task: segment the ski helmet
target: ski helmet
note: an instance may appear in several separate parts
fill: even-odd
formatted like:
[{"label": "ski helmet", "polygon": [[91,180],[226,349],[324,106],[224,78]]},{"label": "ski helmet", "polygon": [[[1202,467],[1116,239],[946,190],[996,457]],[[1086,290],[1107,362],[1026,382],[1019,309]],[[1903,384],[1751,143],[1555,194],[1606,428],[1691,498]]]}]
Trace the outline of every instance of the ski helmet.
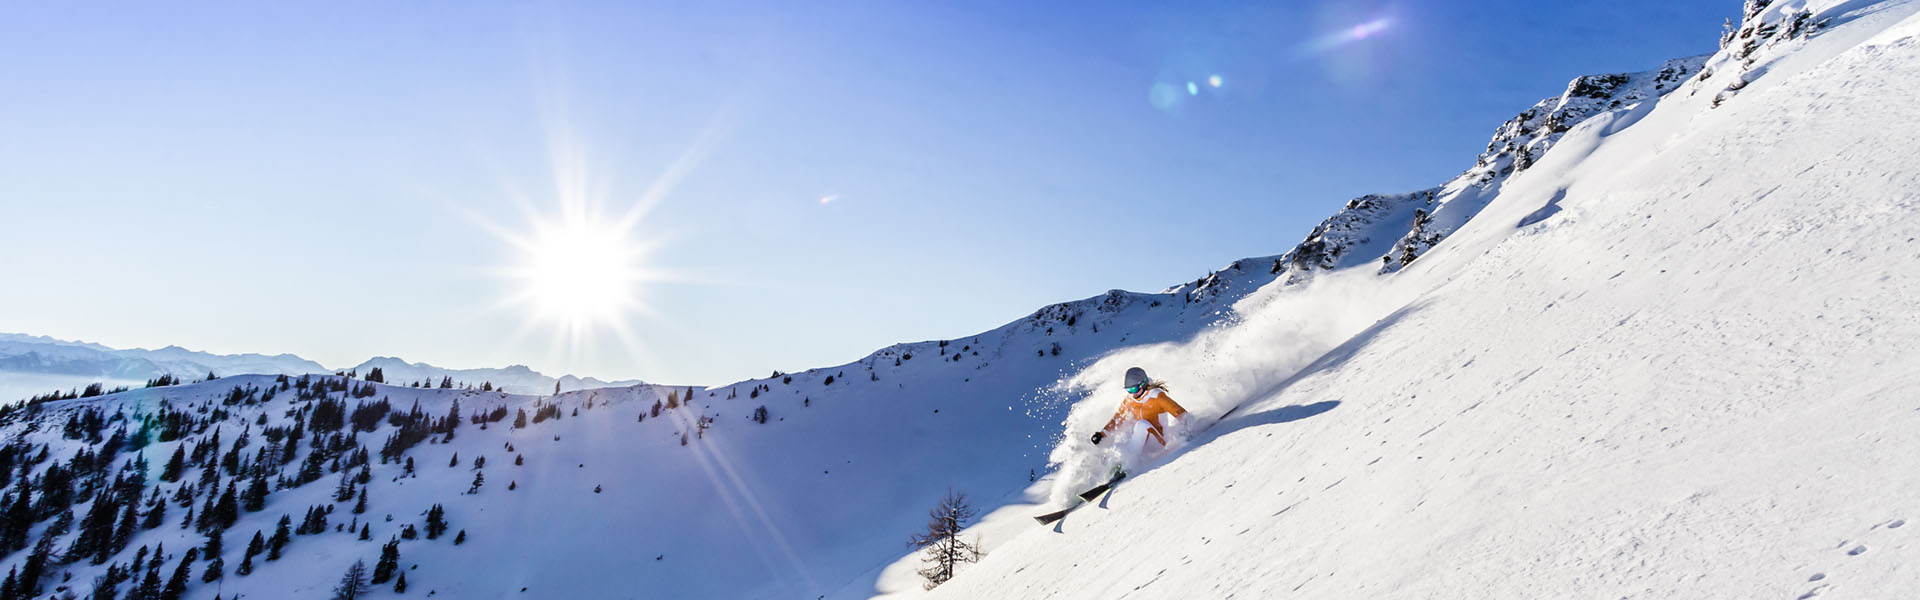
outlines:
[{"label": "ski helmet", "polygon": [[1132,367],[1126,371],[1124,378],[1124,387],[1131,388],[1147,383],[1150,379],[1144,369],[1137,367]]}]

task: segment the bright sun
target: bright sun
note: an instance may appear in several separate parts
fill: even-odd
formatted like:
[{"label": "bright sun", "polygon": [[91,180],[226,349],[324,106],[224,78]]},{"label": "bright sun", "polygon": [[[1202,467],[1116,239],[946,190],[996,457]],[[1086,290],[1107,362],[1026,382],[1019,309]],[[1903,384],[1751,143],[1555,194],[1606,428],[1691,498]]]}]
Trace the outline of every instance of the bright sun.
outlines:
[{"label": "bright sun", "polygon": [[642,250],[620,226],[596,223],[581,215],[556,221],[537,224],[531,236],[515,240],[524,253],[524,262],[512,271],[523,286],[520,297],[529,303],[540,321],[557,321],[575,330],[594,325],[618,325],[622,320],[622,314],[638,307],[636,292],[642,278]]}]

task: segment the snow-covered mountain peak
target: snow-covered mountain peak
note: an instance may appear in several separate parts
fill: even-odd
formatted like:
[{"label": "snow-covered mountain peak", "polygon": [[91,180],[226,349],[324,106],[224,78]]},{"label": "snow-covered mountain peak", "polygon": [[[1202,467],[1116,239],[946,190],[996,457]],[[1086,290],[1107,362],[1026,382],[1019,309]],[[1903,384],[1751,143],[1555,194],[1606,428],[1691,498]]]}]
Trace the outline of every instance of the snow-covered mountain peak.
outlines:
[{"label": "snow-covered mountain peak", "polygon": [[1486,148],[1471,167],[1447,183],[1432,188],[1401,194],[1372,194],[1350,200],[1343,209],[1314,228],[1303,242],[1274,262],[1274,269],[1288,271],[1287,280],[1298,283],[1313,272],[1337,269],[1378,261],[1382,272],[1399,271],[1478,214],[1509,177],[1528,169],[1567,133],[1580,124],[1602,114],[1627,113],[1680,87],[1704,65],[1708,56],[1668,60],[1660,67],[1636,73],[1590,75],[1573,78],[1559,96],[1544,99],[1497,127]]}]

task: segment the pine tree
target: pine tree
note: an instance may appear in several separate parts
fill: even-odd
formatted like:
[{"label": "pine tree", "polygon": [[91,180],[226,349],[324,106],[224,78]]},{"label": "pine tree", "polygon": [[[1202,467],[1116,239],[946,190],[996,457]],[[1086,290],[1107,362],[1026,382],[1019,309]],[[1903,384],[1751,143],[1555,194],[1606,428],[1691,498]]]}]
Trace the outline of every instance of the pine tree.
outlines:
[{"label": "pine tree", "polygon": [[252,562],[254,557],[264,551],[266,543],[264,537],[258,529],[249,542],[242,562],[236,569],[236,573],[242,576],[250,575],[253,570],[253,566]]},{"label": "pine tree", "polygon": [[121,516],[120,521],[113,534],[111,542],[112,549],[111,553],[117,554],[128,546],[139,528],[138,497],[140,493],[135,492],[132,499],[128,500]]},{"label": "pine tree", "polygon": [[216,556],[209,564],[204,573],[202,578],[202,582],[209,583],[220,580],[224,574],[224,559]]},{"label": "pine tree", "polygon": [[[93,592],[89,596],[91,600],[117,600],[117,586],[128,578],[129,574],[120,567],[118,563],[111,565],[106,573],[96,578]],[[5,596],[4,590],[0,590],[0,596]]]},{"label": "pine tree", "polygon": [[218,461],[211,458],[205,459],[199,483],[203,487],[214,489],[219,480],[219,468]]},{"label": "pine tree", "polygon": [[166,516],[166,502],[154,502],[151,505],[141,524],[142,529],[148,530],[155,529],[164,524]]},{"label": "pine tree", "polygon": [[291,539],[290,522],[290,515],[284,515],[279,521],[275,532],[269,541],[267,561],[277,561],[281,556],[282,550]]},{"label": "pine tree", "polygon": [[467,493],[470,494],[476,494],[483,485],[485,481],[484,472],[476,472],[475,477]]},{"label": "pine tree", "polygon": [[427,513],[426,522],[426,533],[428,540],[437,539],[448,527],[444,517],[444,510],[440,504],[434,504]]},{"label": "pine tree", "polygon": [[454,545],[459,545],[463,544],[466,539],[466,532],[463,528],[457,534],[454,540]]},{"label": "pine tree", "polygon": [[150,567],[146,571],[145,575],[141,583],[134,589],[130,591],[129,600],[159,600],[163,587],[157,567]]},{"label": "pine tree", "polygon": [[264,468],[252,479],[247,489],[241,498],[243,509],[248,512],[257,512],[263,510],[265,501],[270,492],[266,478]]},{"label": "pine tree", "polygon": [[356,560],[342,576],[334,590],[333,600],[356,600],[368,594],[370,590],[366,578],[366,567],[363,561]]},{"label": "pine tree", "polygon": [[393,589],[395,593],[404,594],[407,588],[406,576],[404,572],[400,573]]},{"label": "pine tree", "polygon": [[238,519],[240,512],[239,504],[237,500],[237,490],[235,484],[230,481],[224,492],[220,497],[214,508],[210,523],[218,528],[223,529],[231,527]]},{"label": "pine tree", "polygon": [[366,488],[362,487],[359,492],[357,501],[352,511],[355,514],[364,514],[367,506],[367,493]]},{"label": "pine tree", "polygon": [[160,596],[161,600],[181,600],[186,590],[191,575],[190,571],[192,564],[198,560],[198,548],[189,548],[178,565],[174,573],[162,590]]},{"label": "pine tree", "polygon": [[370,540],[370,525],[362,525],[359,536],[359,540],[365,541]]},{"label": "pine tree", "polygon": [[15,590],[23,598],[30,598],[36,596],[40,593],[39,579],[45,575],[51,556],[55,536],[43,536],[34,546],[20,570],[20,578],[17,582]]},{"label": "pine tree", "polygon": [[976,543],[970,544],[960,539],[959,534],[977,513],[964,494],[950,490],[929,513],[930,518],[926,532],[912,535],[909,543],[928,552],[924,561],[929,567],[917,571],[925,580],[925,588],[930,590],[951,579],[958,564],[962,562],[975,562],[981,557]]},{"label": "pine tree", "polygon": [[341,502],[354,498],[355,494],[355,488],[352,474],[344,471],[341,474],[334,493],[334,501]]},{"label": "pine tree", "polygon": [[185,443],[177,444],[175,451],[164,467],[159,479],[166,482],[174,482],[178,480],[184,468],[186,455],[185,454]]},{"label": "pine tree", "polygon": [[393,539],[383,546],[380,556],[373,570],[371,583],[376,585],[384,583],[392,578],[398,569],[399,547],[399,540]]},{"label": "pine tree", "polygon": [[220,556],[223,552],[223,531],[218,529],[208,532],[206,540],[203,547],[202,554],[207,557],[211,558]]},{"label": "pine tree", "polygon": [[111,554],[111,544],[114,523],[119,511],[108,492],[104,490],[97,494],[81,524],[79,533],[65,555],[77,558],[89,556],[92,564],[103,564]]},{"label": "pine tree", "polygon": [[60,536],[72,531],[75,520],[71,509],[62,509],[42,534],[47,535]]},{"label": "pine tree", "polygon": [[34,521],[30,499],[32,485],[23,477],[17,494],[7,508],[4,521],[4,527],[0,527],[0,549],[0,554],[8,554],[26,547],[29,533]]},{"label": "pine tree", "polygon": [[449,465],[450,468],[457,468],[459,461],[458,454],[456,451],[452,456]]},{"label": "pine tree", "polygon": [[[199,511],[197,520],[190,518],[194,525],[198,529],[203,530],[211,525],[211,521],[217,499],[217,494],[209,493]],[[193,514],[189,513],[189,517]]]}]

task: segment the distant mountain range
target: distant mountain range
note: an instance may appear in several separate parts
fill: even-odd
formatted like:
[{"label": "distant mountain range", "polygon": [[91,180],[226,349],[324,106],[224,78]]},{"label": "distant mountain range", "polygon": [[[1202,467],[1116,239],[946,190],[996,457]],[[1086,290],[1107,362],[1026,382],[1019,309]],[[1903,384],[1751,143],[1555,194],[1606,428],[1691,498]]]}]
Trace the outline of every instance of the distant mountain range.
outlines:
[{"label": "distant mountain range", "polygon": [[171,345],[157,350],[114,348],[95,343],[13,333],[0,333],[0,402],[22,399],[32,395],[99,382],[114,386],[136,386],[166,374],[192,381],[208,375],[331,373],[350,370],[365,374],[379,367],[388,381],[400,384],[423,380],[437,382],[446,377],[462,383],[491,382],[495,387],[521,394],[551,394],[557,382],[562,390],[632,386],[643,382],[636,380],[606,381],[569,375],[551,377],[522,365],[479,369],[451,369],[389,357],[375,357],[352,367],[333,369],[292,354],[212,354]]}]

